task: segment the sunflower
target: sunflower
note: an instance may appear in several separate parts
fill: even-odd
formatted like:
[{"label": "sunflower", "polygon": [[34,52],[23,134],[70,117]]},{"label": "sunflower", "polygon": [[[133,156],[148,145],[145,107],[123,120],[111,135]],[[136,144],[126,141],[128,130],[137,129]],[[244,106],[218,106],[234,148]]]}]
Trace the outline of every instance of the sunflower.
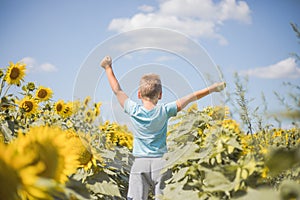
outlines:
[{"label": "sunflower", "polygon": [[126,147],[130,150],[132,150],[133,146],[133,138],[132,133],[128,130],[126,126],[121,126],[116,123],[111,123],[108,121],[107,120],[104,124],[99,126],[99,129],[105,134],[106,138],[106,145],[105,143],[106,148],[112,148],[115,146],[122,146]]},{"label": "sunflower", "polygon": [[54,109],[57,114],[61,115],[64,109],[65,102],[62,100],[58,100],[54,105]]},{"label": "sunflower", "polygon": [[269,168],[265,166],[262,170],[261,175],[262,178],[267,178],[269,173]]},{"label": "sunflower", "polygon": [[32,164],[41,163],[42,169],[36,174],[41,178],[54,180],[59,183],[65,183],[68,179],[68,175],[69,175],[75,172],[79,165],[78,161],[78,157],[67,137],[66,131],[56,127],[38,126],[40,127],[32,127],[29,131],[25,136],[21,135],[16,139],[15,144],[18,148],[18,150],[21,154],[28,155],[32,156]]},{"label": "sunflower", "polygon": [[39,86],[39,87],[36,92],[36,98],[40,101],[45,101],[49,100],[52,96],[53,92],[50,88],[42,87],[44,86]]},{"label": "sunflower", "polygon": [[196,112],[198,110],[198,106],[197,103],[193,103],[187,110],[188,113],[192,112]]},{"label": "sunflower", "polygon": [[4,78],[4,79],[7,83],[11,85],[15,85],[20,86],[21,82],[21,80],[23,80],[25,73],[26,65],[22,63],[18,63],[14,64],[15,63],[10,62]]},{"label": "sunflower", "polygon": [[88,123],[93,123],[96,117],[94,110],[90,109],[89,109],[85,112],[85,116],[84,121]]},{"label": "sunflower", "polygon": [[75,102],[74,100],[72,104],[73,112],[74,113],[76,113],[80,110],[81,106],[81,102],[79,100],[75,100]]},{"label": "sunflower", "polygon": [[[84,144],[82,139],[77,134],[72,131],[70,131],[68,135],[68,139],[70,143],[72,148],[73,148],[77,155],[78,156],[79,166],[84,168],[86,170],[90,169],[93,166],[97,166],[97,160],[93,154],[90,150],[90,149],[86,147],[86,144]],[[98,159],[98,160],[102,161],[102,158]],[[84,138],[87,139],[88,141],[88,138]]]},{"label": "sunflower", "polygon": [[61,116],[61,117],[65,118],[70,117],[73,113],[73,104],[72,102],[68,102],[66,103],[62,100],[60,100],[55,103],[54,108],[55,112]]},{"label": "sunflower", "polygon": [[53,181],[49,180],[49,181],[44,180],[44,185],[39,184],[40,178],[36,175],[41,172],[44,167],[42,163],[38,163],[32,164],[33,157],[29,154],[21,154],[17,151],[17,147],[13,143],[6,145],[0,143],[0,181],[0,193],[1,199],[17,200],[22,199],[52,199],[49,193],[49,191],[57,188],[56,184],[53,184]]},{"label": "sunflower", "polygon": [[83,104],[84,102],[84,107],[86,108],[91,100],[91,98],[92,97],[88,96],[85,98]]},{"label": "sunflower", "polygon": [[38,105],[36,101],[33,99],[27,96],[25,97],[19,102],[19,106],[22,112],[27,116],[31,116],[32,114],[36,114],[37,112]]},{"label": "sunflower", "polygon": [[74,111],[73,106],[73,102],[67,102],[66,104],[65,102],[64,108],[62,113],[62,117],[65,118],[70,117],[73,113],[73,109]]},{"label": "sunflower", "polygon": [[235,120],[231,119],[224,119],[222,122],[222,127],[235,133],[239,133],[237,134],[241,133],[241,130],[238,123]]},{"label": "sunflower", "polygon": [[26,85],[26,89],[30,91],[34,91],[36,89],[35,84],[34,82],[30,82]]},{"label": "sunflower", "polygon": [[5,136],[0,130],[0,143],[4,143],[5,141]]},{"label": "sunflower", "polygon": [[101,102],[97,102],[99,103],[95,103],[94,108],[95,115],[96,117],[100,115],[100,108],[102,104]]},{"label": "sunflower", "polygon": [[228,107],[221,106],[209,107],[211,106],[207,107],[203,109],[203,113],[209,116],[210,117],[214,120],[220,120],[227,119],[229,114],[230,114],[229,109]]}]

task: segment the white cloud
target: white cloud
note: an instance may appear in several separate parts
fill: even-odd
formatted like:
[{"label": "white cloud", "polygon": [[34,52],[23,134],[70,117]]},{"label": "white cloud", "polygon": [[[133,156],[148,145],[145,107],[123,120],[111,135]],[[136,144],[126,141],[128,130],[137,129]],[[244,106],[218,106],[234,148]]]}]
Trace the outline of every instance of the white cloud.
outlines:
[{"label": "white cloud", "polygon": [[109,25],[108,29],[119,32],[131,30],[144,27],[161,27],[176,30],[184,33],[195,38],[208,38],[217,39],[222,46],[228,43],[222,35],[218,33],[218,28],[227,20],[235,20],[244,23],[251,23],[250,10],[246,2],[233,0],[223,0],[217,3],[212,0],[165,0],[163,1],[159,1],[159,9],[155,10],[152,6],[143,5],[140,9],[142,12],[136,14],[130,18],[117,18],[112,20]]},{"label": "white cloud", "polygon": [[34,58],[30,57],[25,57],[21,59],[20,62],[24,63],[28,66],[26,66],[27,72],[35,71],[34,70],[34,66],[36,66],[36,60]]},{"label": "white cloud", "polygon": [[29,73],[32,72],[54,72],[58,70],[56,66],[50,63],[45,63],[39,64],[35,58],[29,57],[25,57],[21,59],[21,62],[25,63],[27,65],[27,69]]},{"label": "white cloud", "polygon": [[300,69],[297,65],[295,58],[290,57],[286,59],[274,64],[267,66],[262,67],[258,67],[253,69],[246,70],[241,72],[241,74],[251,76],[262,78],[270,79],[285,78],[292,78],[297,79],[295,78],[300,78]]},{"label": "white cloud", "polygon": [[251,12],[246,2],[242,1],[235,2],[237,1],[234,0],[225,0],[220,3],[220,6],[218,11],[220,11],[219,17],[221,21],[227,20],[232,19],[230,20],[235,20],[246,23],[251,23],[251,19],[250,14]]},{"label": "white cloud", "polygon": [[117,42],[114,41],[113,45],[108,45],[111,51],[123,52],[127,52],[133,50],[143,50],[143,52],[148,49],[154,48],[156,49],[167,50],[171,52],[179,52],[181,53],[186,52],[190,52],[190,47],[188,46],[191,42],[188,38],[183,35],[168,29],[144,28],[146,29],[140,29],[136,31],[130,31],[120,35],[116,40]]},{"label": "white cloud", "polygon": [[55,66],[50,63],[44,63],[40,65],[40,69],[43,71],[48,72],[52,72],[57,71],[57,70],[56,66]]},{"label": "white cloud", "polygon": [[137,8],[139,9],[139,10],[143,12],[152,12],[156,9],[154,7],[147,5],[143,5]]}]

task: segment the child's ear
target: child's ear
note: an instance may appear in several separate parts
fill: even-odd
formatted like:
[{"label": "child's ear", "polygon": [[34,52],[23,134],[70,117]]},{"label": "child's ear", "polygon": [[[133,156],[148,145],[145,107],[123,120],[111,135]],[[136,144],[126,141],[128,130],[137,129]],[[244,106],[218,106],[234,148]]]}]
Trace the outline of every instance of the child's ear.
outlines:
[{"label": "child's ear", "polygon": [[159,101],[162,97],[162,93],[161,91],[158,97]]},{"label": "child's ear", "polygon": [[141,93],[138,89],[138,99],[141,99]]}]

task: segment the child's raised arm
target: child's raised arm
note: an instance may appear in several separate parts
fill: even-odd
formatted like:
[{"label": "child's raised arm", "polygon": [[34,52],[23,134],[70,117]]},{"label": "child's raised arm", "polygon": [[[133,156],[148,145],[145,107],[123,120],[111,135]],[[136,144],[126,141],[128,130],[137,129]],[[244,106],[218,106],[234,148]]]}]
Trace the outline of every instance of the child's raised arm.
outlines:
[{"label": "child's raised arm", "polygon": [[178,112],[185,108],[188,104],[201,98],[208,95],[209,94],[213,92],[219,92],[223,90],[226,86],[226,83],[224,82],[219,82],[221,83],[216,83],[212,85],[207,88],[205,88],[201,90],[199,90],[186,96],[181,98],[176,101],[177,106],[177,110]]},{"label": "child's raised arm", "polygon": [[112,67],[112,60],[110,56],[105,56],[101,62],[100,65],[105,69],[107,77],[108,77],[109,83],[111,87],[112,90],[116,96],[122,108],[124,108],[124,105],[125,101],[128,97],[125,92],[121,89],[120,85],[114,74]]}]

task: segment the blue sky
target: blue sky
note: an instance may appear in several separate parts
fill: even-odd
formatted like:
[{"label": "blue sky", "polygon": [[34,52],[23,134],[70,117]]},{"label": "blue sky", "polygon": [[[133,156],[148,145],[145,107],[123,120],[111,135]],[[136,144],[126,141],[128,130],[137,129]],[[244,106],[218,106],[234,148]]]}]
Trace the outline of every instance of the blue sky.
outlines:
[{"label": "blue sky", "polygon": [[[249,97],[256,99],[255,105],[260,105],[261,92],[265,93],[271,112],[280,110],[279,103],[273,93],[274,90],[281,94],[286,94],[286,87],[282,86],[282,82],[290,82],[299,86],[300,80],[300,65],[290,53],[300,54],[299,41],[290,25],[291,22],[300,25],[300,0],[275,1],[267,0],[260,1],[252,0],[243,1],[227,0],[218,1],[208,0],[113,0],[109,1],[85,0],[44,0],[40,1],[32,0],[2,0],[0,8],[0,66],[5,67],[10,61],[15,62],[20,60],[28,64],[28,71],[25,80],[52,88],[54,92],[54,100],[62,99],[69,100],[73,99],[77,79],[85,62],[94,51],[111,38],[122,37],[124,32],[147,27],[160,27],[186,36],[190,42],[195,42],[203,48],[214,64],[218,66],[224,75],[224,79],[228,84],[228,91],[234,91],[233,78],[234,71],[249,76]],[[154,67],[170,71],[175,70],[193,90],[204,88],[207,82],[205,78],[198,80],[187,70],[183,72],[179,69],[189,69],[188,64],[182,58],[157,49],[152,50],[144,49],[134,52],[120,51],[125,54],[119,58],[115,64],[117,76],[128,80],[144,67],[154,62]],[[94,65],[91,69],[97,80],[96,92],[92,94],[96,101],[114,102],[106,80],[100,68]],[[180,82],[171,83],[172,76],[165,76],[161,79],[167,79],[169,86],[165,88],[167,101],[184,94],[171,87],[180,88]],[[169,37],[166,49],[179,47],[181,41],[172,41]],[[165,38],[158,36],[154,43],[161,44]],[[103,117],[109,118],[110,109],[104,109]],[[132,87],[128,93],[133,95],[136,88]],[[99,62],[103,55],[99,55],[94,62]],[[143,45],[145,41],[139,41]]]}]

